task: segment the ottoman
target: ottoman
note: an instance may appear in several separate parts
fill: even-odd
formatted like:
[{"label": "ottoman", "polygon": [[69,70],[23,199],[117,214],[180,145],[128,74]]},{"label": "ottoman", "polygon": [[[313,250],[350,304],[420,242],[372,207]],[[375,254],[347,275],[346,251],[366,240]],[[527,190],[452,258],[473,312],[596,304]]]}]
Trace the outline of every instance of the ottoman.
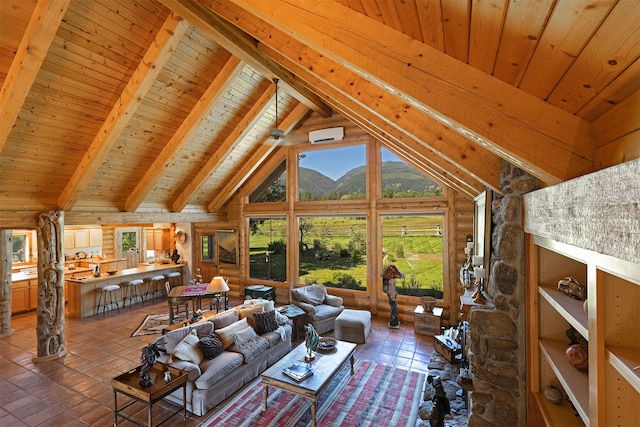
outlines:
[{"label": "ottoman", "polygon": [[360,310],[344,309],[338,316],[335,321],[334,335],[335,339],[345,341],[356,343],[365,343],[367,335],[368,335],[371,329],[371,313],[368,311]]}]

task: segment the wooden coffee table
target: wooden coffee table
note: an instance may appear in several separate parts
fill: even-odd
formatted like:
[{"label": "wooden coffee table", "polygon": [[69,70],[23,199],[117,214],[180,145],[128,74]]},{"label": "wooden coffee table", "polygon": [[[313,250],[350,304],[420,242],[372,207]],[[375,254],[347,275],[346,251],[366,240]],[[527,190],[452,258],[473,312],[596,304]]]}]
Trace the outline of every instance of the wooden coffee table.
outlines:
[{"label": "wooden coffee table", "polygon": [[317,399],[320,395],[346,363],[350,360],[350,374],[354,374],[354,356],[356,344],[343,341],[337,341],[336,349],[326,352],[317,352],[314,360],[310,362],[313,369],[313,375],[299,382],[294,380],[283,373],[284,369],[297,362],[303,362],[306,351],[305,343],[302,343],[269,368],[262,374],[263,394],[264,398],[263,405],[263,412],[267,411],[268,385],[306,398],[311,400],[312,427],[316,426]]},{"label": "wooden coffee table", "polygon": [[[156,374],[157,378],[156,382],[147,388],[140,385],[140,375],[141,365],[112,379],[112,385],[114,393],[114,426],[116,426],[118,416],[138,425],[144,426],[144,424],[123,414],[122,411],[137,402],[147,403],[148,426],[152,427],[152,405],[179,388],[183,386],[183,407],[170,415],[157,425],[160,425],[181,411],[184,410],[184,418],[186,421],[186,394],[187,372],[157,362],[147,373],[151,375]],[[118,409],[118,393],[123,394],[133,399],[132,401]],[[171,374],[171,381],[165,384],[164,379],[164,371],[169,370]]]}]

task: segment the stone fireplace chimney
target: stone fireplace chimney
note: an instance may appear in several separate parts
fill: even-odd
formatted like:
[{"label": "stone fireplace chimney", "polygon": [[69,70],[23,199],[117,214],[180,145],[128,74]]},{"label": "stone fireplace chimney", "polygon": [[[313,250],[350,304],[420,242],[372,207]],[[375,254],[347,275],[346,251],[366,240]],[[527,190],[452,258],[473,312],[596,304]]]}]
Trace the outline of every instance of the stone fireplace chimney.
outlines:
[{"label": "stone fireplace chimney", "polygon": [[538,179],[504,161],[501,166],[500,184],[502,196],[494,194],[492,205],[492,247],[490,259],[490,273],[486,288],[487,293],[494,303],[494,308],[473,307],[469,315],[469,346],[467,355],[473,375],[474,388],[470,395],[470,411],[468,427],[500,426],[526,426],[526,360],[525,307],[526,283],[525,244],[522,213],[522,195],[538,188]]}]

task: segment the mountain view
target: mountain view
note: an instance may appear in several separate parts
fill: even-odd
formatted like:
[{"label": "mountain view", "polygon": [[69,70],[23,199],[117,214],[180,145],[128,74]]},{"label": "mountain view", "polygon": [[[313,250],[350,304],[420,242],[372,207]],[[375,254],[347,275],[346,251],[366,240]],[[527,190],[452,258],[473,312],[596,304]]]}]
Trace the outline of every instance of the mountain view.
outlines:
[{"label": "mountain view", "polygon": [[[366,191],[366,166],[360,166],[349,171],[335,181],[315,170],[306,168],[299,168],[299,179],[300,194],[305,195],[304,200],[322,199],[329,195],[334,194],[338,197],[345,195],[364,195]],[[433,195],[442,193],[440,185],[425,176],[410,166],[402,162],[387,161],[382,163],[383,191],[386,197],[394,197],[394,194],[412,195]]]}]

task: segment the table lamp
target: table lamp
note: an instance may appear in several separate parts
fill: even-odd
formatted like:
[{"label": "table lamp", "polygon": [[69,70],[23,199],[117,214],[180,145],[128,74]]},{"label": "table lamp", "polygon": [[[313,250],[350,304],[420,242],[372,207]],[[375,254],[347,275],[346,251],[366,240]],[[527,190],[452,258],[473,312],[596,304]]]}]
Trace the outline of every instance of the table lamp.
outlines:
[{"label": "table lamp", "polygon": [[[216,308],[218,313],[220,309],[220,295],[224,293],[225,295],[230,289],[228,286],[227,281],[223,277],[217,276],[211,279],[207,287],[207,294],[216,294]],[[225,311],[227,308],[227,301],[226,294],[224,298],[225,304]]]}]

